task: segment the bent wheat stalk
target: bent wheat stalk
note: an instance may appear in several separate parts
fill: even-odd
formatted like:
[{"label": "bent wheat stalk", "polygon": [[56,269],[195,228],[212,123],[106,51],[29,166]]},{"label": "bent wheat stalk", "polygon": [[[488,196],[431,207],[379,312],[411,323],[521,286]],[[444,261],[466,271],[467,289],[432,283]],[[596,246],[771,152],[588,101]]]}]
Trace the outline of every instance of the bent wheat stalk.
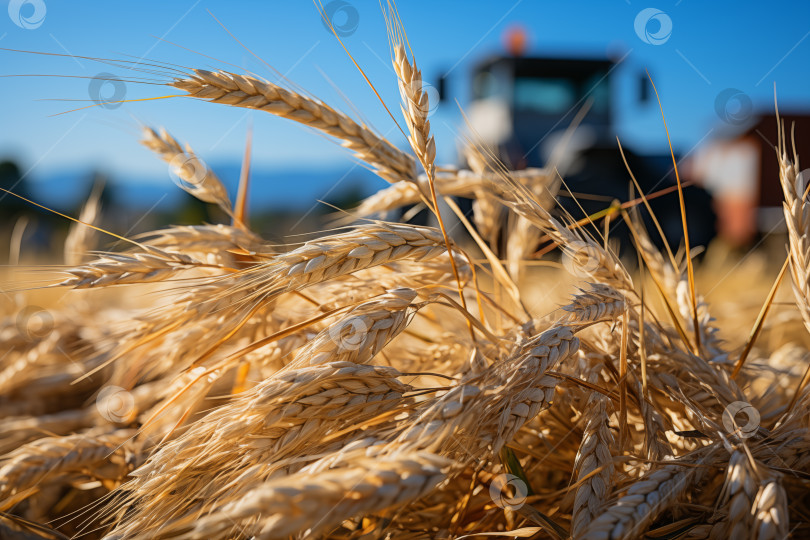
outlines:
[{"label": "bent wheat stalk", "polygon": [[216,204],[230,216],[232,213],[232,206],[226,190],[220,179],[216,175],[194,152],[188,144],[182,145],[163,128],[158,131],[149,127],[144,126],[142,144],[160,156],[172,169],[182,181],[178,183],[180,187],[195,197],[205,202]]},{"label": "bent wheat stalk", "polygon": [[214,72],[196,69],[190,77],[174,79],[169,85],[187,92],[191,97],[228,105],[261,110],[292,120],[321,131],[343,141],[343,146],[353,151],[356,156],[370,165],[378,175],[390,182],[416,179],[414,160],[368,128],[323,103],[272,83],[248,75],[239,75],[222,70]]}]

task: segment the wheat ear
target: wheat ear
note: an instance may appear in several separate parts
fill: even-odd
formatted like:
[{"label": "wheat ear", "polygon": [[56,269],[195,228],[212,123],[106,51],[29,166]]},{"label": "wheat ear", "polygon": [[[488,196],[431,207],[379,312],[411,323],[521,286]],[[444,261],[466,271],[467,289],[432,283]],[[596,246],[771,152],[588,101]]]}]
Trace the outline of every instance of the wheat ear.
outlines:
[{"label": "wheat ear", "polygon": [[603,283],[623,291],[634,291],[632,279],[624,266],[615,254],[576,229],[568,228],[552,216],[535,194],[511,175],[503,172],[499,175],[500,182],[490,188],[497,193],[503,204],[544,232],[560,247],[571,263],[571,269],[582,277],[587,277],[589,281]]},{"label": "wheat ear", "polygon": [[[92,430],[74,435],[43,438],[23,446],[10,453],[0,468],[0,500],[29,488],[46,479],[50,480],[70,472],[87,471],[91,474],[95,470],[101,469],[100,464],[115,454],[119,456],[128,451],[128,446],[121,446],[135,434],[133,430],[121,430],[110,433],[101,433]],[[127,471],[127,463],[119,458],[117,478],[123,478]]]},{"label": "wheat ear", "polygon": [[232,205],[225,188],[221,181],[217,176],[194,152],[188,144],[184,146],[173,137],[163,128],[158,131],[149,127],[144,127],[143,132],[142,144],[157,154],[172,167],[173,172],[183,181],[177,184],[193,196],[205,202],[216,204],[228,214],[232,215]]},{"label": "wheat ear", "polygon": [[732,454],[729,460],[725,489],[727,500],[727,516],[726,523],[728,527],[727,538],[744,538],[748,536],[751,530],[755,498],[757,494],[758,484],[756,475],[745,452],[737,449]]},{"label": "wheat ear", "polygon": [[446,453],[462,452],[456,456],[459,460],[480,459],[496,455],[505,444],[511,440],[524,424],[550,405],[559,379],[549,375],[548,371],[577,352],[580,343],[570,327],[556,326],[522,344],[509,358],[462,382],[442,396],[426,403],[410,425],[397,439],[398,443],[421,450]]},{"label": "wheat ear", "polygon": [[[217,507],[218,501],[243,499],[245,493],[257,488],[270,476],[279,471],[293,472],[283,465],[285,458],[291,457],[302,466],[330,434],[343,429],[361,429],[361,423],[410,403],[402,394],[411,388],[398,380],[400,373],[392,368],[359,365],[348,362],[332,362],[278,373],[262,382],[232,402],[208,414],[181,436],[162,447],[140,468],[131,474],[136,477],[121,488],[127,498],[123,506],[129,509],[128,516],[116,525],[115,533],[129,538],[135,532],[147,536],[165,530],[178,528]],[[166,527],[166,506],[171,507],[173,527]]]},{"label": "wheat ear", "polygon": [[[804,179],[799,173],[799,165],[797,156],[791,161],[788,156],[785,147],[784,135],[782,133],[777,154],[780,168],[779,173],[784,195],[784,214],[788,230],[790,267],[793,285],[794,296],[806,328],[810,331],[810,206],[806,201]],[[784,128],[780,124],[780,133]]]},{"label": "wheat ear", "polygon": [[325,281],[383,264],[406,259],[418,261],[435,257],[444,252],[445,248],[441,234],[432,228],[386,223],[380,223],[372,225],[361,226],[347,232],[325,237],[308,243],[292,251],[274,256],[266,263],[259,264],[237,275],[229,293],[238,288],[252,290],[250,298],[261,298],[272,299],[283,293],[301,289]]},{"label": "wheat ear", "polygon": [[[424,186],[428,184],[428,177],[423,174],[418,177],[418,182],[408,181],[400,181],[380,190],[362,201],[360,205],[351,212],[351,218],[358,218],[389,211],[405,206],[419,203],[424,201]],[[488,188],[496,178],[490,173],[465,170],[450,170],[444,169],[435,171],[435,185],[437,194],[445,196],[454,196],[481,199],[485,194],[490,201],[499,208],[499,204]],[[544,184],[549,177],[548,173],[542,169],[533,168],[520,171],[513,171],[508,173],[520,182],[533,185]]]},{"label": "wheat ear", "polygon": [[583,482],[576,492],[572,520],[571,534],[574,539],[580,538],[606,501],[611,488],[614,470],[611,449],[614,445],[614,439],[609,426],[608,398],[600,394],[593,394],[590,399],[586,413],[587,422],[574,464],[574,468],[577,472],[577,480]]},{"label": "wheat ear", "polygon": [[[410,134],[408,140],[427,176],[431,201],[446,248],[450,252],[452,245],[446,230],[438,202],[435,183],[436,171],[435,161],[436,157],[435,140],[430,132],[430,123],[428,119],[430,104],[428,94],[423,88],[421,71],[417,68],[415,60],[409,61],[402,38],[402,28],[397,19],[394,26],[398,30],[393,46],[394,52],[393,65],[397,76],[400,93],[402,99],[401,108]],[[461,279],[453,257],[450,262],[457,285],[460,303],[466,310],[466,303]],[[471,325],[469,333],[473,333]]]},{"label": "wheat ear", "polygon": [[222,271],[223,267],[219,265],[203,263],[181,253],[169,252],[153,247],[143,245],[144,252],[131,252],[126,254],[106,253],[96,260],[84,265],[63,270],[73,276],[54,285],[60,287],[70,287],[78,289],[115,285],[163,281],[182,271],[194,269],[213,269]]},{"label": "wheat ear", "polygon": [[626,297],[608,285],[600,284],[589,284],[589,290],[582,290],[580,294],[576,295],[570,304],[561,308],[568,313],[570,322],[582,322],[589,323],[601,320],[614,320],[624,312],[627,306]]},{"label": "wheat ear", "polygon": [[366,363],[376,355],[392,338],[400,333],[415,310],[412,303],[418,294],[408,287],[389,291],[385,294],[362,304],[339,319],[319,335],[296,356],[304,362],[314,365],[326,362],[347,361],[358,363]]},{"label": "wheat ear", "polygon": [[313,474],[306,471],[267,483],[246,494],[241,500],[228,503],[197,522],[195,528],[185,538],[209,538],[213,535],[222,535],[235,529],[235,524],[244,524],[255,534],[255,538],[264,540],[281,539],[305,531],[308,536],[327,531],[347,518],[381,511],[393,507],[400,507],[434,489],[446,477],[442,470],[450,464],[440,457],[425,453],[401,453],[396,455],[367,459],[353,459],[350,465]]},{"label": "wheat ear", "polygon": [[761,486],[756,498],[753,509],[755,522],[753,537],[757,540],[780,540],[788,538],[789,524],[789,516],[787,495],[778,478],[771,478]]},{"label": "wheat ear", "polygon": [[262,110],[306,125],[343,141],[343,145],[353,151],[356,156],[370,165],[379,176],[391,182],[416,179],[414,159],[400,150],[365,126],[319,101],[258,78],[221,71],[193,70],[193,74],[186,78],[177,78],[170,85],[187,92],[192,97],[233,106]]},{"label": "wheat ear", "polygon": [[687,465],[671,464],[662,466],[645,474],[637,481],[631,484],[623,496],[589,524],[581,538],[589,540],[614,540],[638,538],[646,528],[659,515],[680,499],[694,484],[700,476],[699,469],[689,461]]}]

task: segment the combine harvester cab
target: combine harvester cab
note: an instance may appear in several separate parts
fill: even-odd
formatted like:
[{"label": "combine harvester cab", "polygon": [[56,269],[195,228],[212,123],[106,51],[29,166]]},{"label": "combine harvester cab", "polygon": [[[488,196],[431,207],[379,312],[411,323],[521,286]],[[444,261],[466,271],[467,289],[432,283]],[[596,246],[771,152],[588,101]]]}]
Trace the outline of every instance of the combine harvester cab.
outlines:
[{"label": "combine harvester cab", "polygon": [[[600,59],[524,56],[522,49],[525,38],[507,36],[507,47],[511,54],[494,56],[480,62],[472,70],[470,101],[466,109],[471,127],[482,142],[495,151],[502,161],[512,170],[548,166],[555,152],[556,167],[565,182],[558,197],[561,207],[576,219],[584,218],[583,210],[590,215],[606,208],[615,200],[622,202],[630,200],[632,182],[619,149],[615,127],[617,78],[625,75],[626,70],[610,59]],[[638,153],[622,141],[624,153],[631,170],[647,195],[675,186],[676,182],[671,155],[667,152],[655,155]],[[684,190],[692,246],[706,245],[715,235],[715,219],[710,196],[703,188],[689,184]],[[683,236],[677,192],[673,191],[650,201],[670,244],[677,248]],[[639,77],[637,103],[648,105],[655,100],[649,80],[635,72],[632,77]],[[629,229],[617,220],[611,231],[611,236],[620,240],[623,246],[630,246]],[[565,133],[584,106],[588,110],[569,138]],[[647,211],[639,205],[649,228],[653,226]],[[443,79],[439,86],[443,92],[445,84]]]}]

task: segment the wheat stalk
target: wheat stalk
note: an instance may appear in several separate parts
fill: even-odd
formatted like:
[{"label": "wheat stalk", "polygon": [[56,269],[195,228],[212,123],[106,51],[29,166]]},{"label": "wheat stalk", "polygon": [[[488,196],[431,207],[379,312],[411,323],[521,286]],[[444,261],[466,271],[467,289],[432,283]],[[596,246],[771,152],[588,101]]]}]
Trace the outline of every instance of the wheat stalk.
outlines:
[{"label": "wheat stalk", "polygon": [[406,226],[389,223],[380,223],[374,225],[360,226],[348,232],[325,237],[307,243],[292,251],[274,256],[266,262],[257,265],[236,275],[227,293],[240,289],[252,291],[249,297],[271,299],[289,291],[298,290],[315,284],[376,266],[406,259],[418,261],[433,258],[444,252],[444,244],[440,233],[434,229],[424,227]]},{"label": "wheat stalk", "polygon": [[221,71],[213,72],[195,69],[189,77],[176,79],[169,85],[186,92],[193,97],[217,103],[260,110],[295,121],[318,130],[343,141],[343,145],[353,151],[356,156],[370,165],[378,175],[391,182],[415,179],[415,169],[413,158],[404,153],[365,126],[319,101],[258,78]]},{"label": "wheat stalk", "polygon": [[226,190],[220,179],[216,175],[194,152],[188,144],[184,146],[173,137],[163,128],[158,131],[150,127],[143,127],[143,133],[142,144],[160,156],[165,162],[170,164],[174,173],[183,181],[177,184],[193,196],[205,202],[216,204],[229,215],[232,213],[232,206]]},{"label": "wheat stalk", "polygon": [[[304,531],[311,535],[331,528],[348,517],[400,506],[434,489],[445,477],[442,469],[448,466],[448,462],[436,456],[425,453],[403,453],[383,458],[352,460],[351,465],[314,474],[303,472],[276,481],[272,481],[246,494],[244,498],[224,506],[196,523],[193,530],[181,537],[190,538],[208,538],[212,535],[225,535],[234,530],[236,524],[246,524],[257,539],[280,539]],[[258,515],[263,516],[255,523]]]},{"label": "wheat stalk", "polygon": [[598,515],[600,509],[608,497],[614,473],[613,460],[611,449],[615,443],[610,428],[606,397],[594,393],[590,398],[585,417],[587,421],[573,467],[577,472],[577,480],[583,482],[577,490],[573,509],[571,533],[573,538],[580,538],[593,518]]},{"label": "wheat stalk", "polygon": [[110,253],[104,254],[96,260],[84,265],[63,270],[73,276],[53,285],[60,287],[69,287],[78,289],[137,283],[144,283],[162,281],[183,271],[197,269],[206,269],[225,270],[220,265],[203,263],[181,253],[169,252],[153,247],[143,246],[144,252],[132,252],[125,254]]},{"label": "wheat stalk", "polygon": [[725,523],[728,527],[726,533],[729,538],[743,538],[749,535],[753,521],[752,511],[758,487],[755,470],[752,468],[748,457],[744,451],[737,450],[733,452],[729,460],[725,489],[727,500],[727,510],[728,514]]},{"label": "wheat stalk", "polygon": [[64,244],[64,260],[66,265],[75,266],[81,264],[85,256],[94,249],[94,241],[96,237],[96,231],[84,224],[94,224],[99,217],[100,207],[101,187],[95,187],[89,198],[82,208],[77,223],[72,224],[69,232]]},{"label": "wheat stalk", "polygon": [[[806,201],[804,180],[801,176],[797,157],[790,161],[785,146],[784,135],[781,135],[777,155],[779,163],[779,174],[785,200],[783,205],[789,240],[789,258],[794,294],[796,302],[806,327],[810,332],[810,232],[810,208]],[[785,128],[780,124],[780,131]]]},{"label": "wheat stalk", "polygon": [[592,323],[601,320],[614,320],[623,313],[626,308],[626,301],[623,295],[608,285],[596,284],[590,284],[588,291],[582,290],[581,294],[575,296],[571,303],[562,308],[567,312],[571,321]]},{"label": "wheat stalk", "polygon": [[88,472],[92,475],[94,471],[100,472],[100,462],[113,462],[117,458],[116,471],[112,477],[120,479],[126,474],[128,464],[119,457],[129,451],[125,444],[135,433],[130,430],[120,430],[109,433],[99,432],[93,430],[73,435],[43,438],[18,448],[9,454],[0,466],[0,501],[45,481],[51,481],[70,472]]},{"label": "wheat stalk", "polygon": [[630,485],[625,494],[600,514],[589,524],[582,537],[586,539],[607,539],[614,540],[636,538],[655,518],[674,504],[690,489],[701,475],[701,471],[695,467],[678,464],[668,464],[652,470]]},{"label": "wheat stalk", "polygon": [[778,479],[770,479],[759,488],[753,508],[754,520],[754,537],[758,540],[773,540],[788,538],[789,525],[787,494]]}]

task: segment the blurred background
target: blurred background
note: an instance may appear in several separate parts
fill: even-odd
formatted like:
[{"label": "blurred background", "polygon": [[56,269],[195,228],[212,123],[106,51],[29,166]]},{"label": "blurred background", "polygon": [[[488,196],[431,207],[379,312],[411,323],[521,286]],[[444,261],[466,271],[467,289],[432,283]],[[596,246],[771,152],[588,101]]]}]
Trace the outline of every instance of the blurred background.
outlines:
[{"label": "blurred background", "polygon": [[[746,249],[779,230],[781,197],[773,148],[776,141],[774,87],[782,114],[795,124],[799,154],[810,157],[810,89],[810,4],[800,1],[779,3],[681,0],[651,4],[637,0],[462,2],[406,1],[397,6],[431,97],[431,122],[441,164],[463,165],[456,136],[466,130],[462,107],[477,132],[514,169],[543,165],[578,111],[588,110],[559,167],[575,192],[599,195],[588,202],[588,212],[608,206],[612,199],[628,200],[628,177],[617,148],[617,136],[646,192],[661,191],[674,182],[667,138],[647,71],[654,82],[664,107],[672,143],[684,180],[690,183],[690,216],[707,241],[716,234],[733,249]],[[248,70],[277,83],[281,76],[334,107],[353,114],[404,149],[406,141],[311,2],[193,1],[119,3],[57,0],[8,0],[0,18],[0,186],[75,217],[96,182],[104,182],[105,227],[126,236],[158,226],[222,219],[173,185],[167,165],[138,144],[141,125],[162,126],[193,147],[235,194],[248,126],[254,126],[250,216],[257,231],[274,240],[323,226],[323,215],[334,211],[317,200],[346,208],[387,184],[353,161],[341,146],[300,125],[260,112],[209,104],[189,98],[149,99],[179,93],[170,87],[132,82],[130,78],[146,76],[85,57],[154,61],[205,69]],[[399,101],[383,17],[378,2],[322,0],[322,6],[345,45],[396,115]],[[48,249],[66,222],[0,192],[0,248],[6,257],[11,229],[21,215],[30,214],[24,245],[26,250]],[[658,198],[659,211],[672,214],[670,236],[678,237],[677,197]]]}]

